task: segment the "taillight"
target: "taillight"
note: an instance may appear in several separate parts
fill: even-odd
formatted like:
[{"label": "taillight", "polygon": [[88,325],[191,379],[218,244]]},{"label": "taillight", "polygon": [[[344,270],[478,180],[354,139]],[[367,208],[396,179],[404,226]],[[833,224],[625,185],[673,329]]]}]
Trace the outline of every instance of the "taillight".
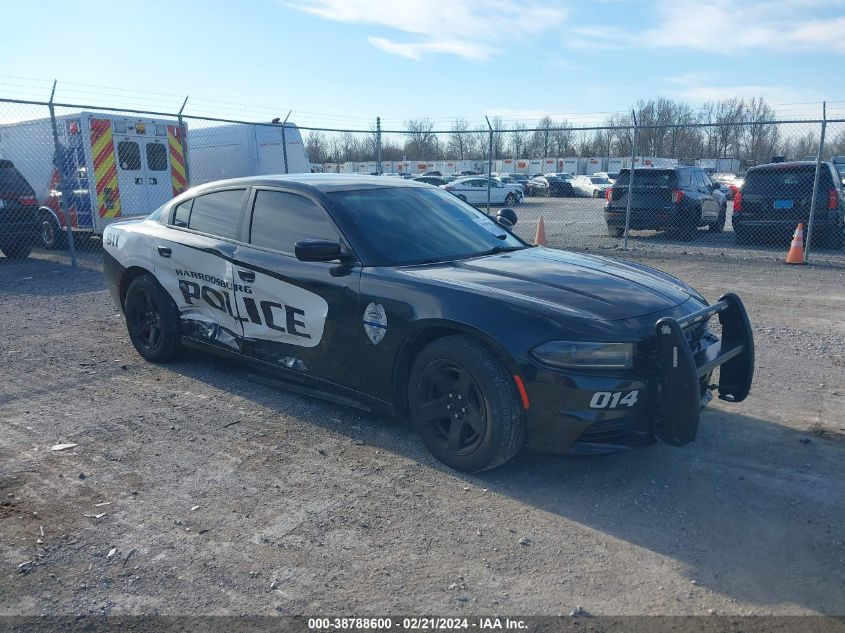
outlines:
[{"label": "taillight", "polygon": [[608,202],[611,202],[612,200],[612,189],[607,189],[605,193],[605,197]]},{"label": "taillight", "polygon": [[37,206],[37,200],[35,196],[20,196],[19,199],[20,203],[25,206]]},{"label": "taillight", "polygon": [[732,191],[733,195],[736,195],[740,188],[735,185],[731,184],[730,186],[729,184],[729,189]]},{"label": "taillight", "polygon": [[683,200],[684,196],[684,192],[681,190],[674,190],[673,193],[673,203],[677,204],[681,202]]},{"label": "taillight", "polygon": [[839,197],[838,193],[836,189],[829,189],[828,205],[828,209],[831,210],[838,208],[839,204]]},{"label": "taillight", "polygon": [[742,190],[737,190],[734,197],[733,206],[733,212],[738,213],[742,211]]}]

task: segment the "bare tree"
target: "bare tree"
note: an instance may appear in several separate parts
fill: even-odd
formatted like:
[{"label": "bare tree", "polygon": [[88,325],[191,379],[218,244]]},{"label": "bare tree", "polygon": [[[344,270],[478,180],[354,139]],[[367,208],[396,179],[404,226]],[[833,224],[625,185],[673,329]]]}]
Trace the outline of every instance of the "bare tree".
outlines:
[{"label": "bare tree", "polygon": [[470,142],[469,126],[466,120],[462,119],[456,119],[452,127],[452,131],[448,138],[446,148],[448,157],[460,160],[467,159]]},{"label": "bare tree", "polygon": [[324,134],[318,131],[310,131],[306,138],[306,149],[310,162],[317,163],[322,163],[329,162],[328,158],[330,151]]},{"label": "bare tree", "polygon": [[525,151],[526,151],[529,140],[529,136],[524,124],[516,124],[510,133],[509,138],[509,148],[512,158],[522,158]]},{"label": "bare tree", "polygon": [[405,147],[405,151],[408,156],[413,159],[434,159],[438,157],[439,149],[437,136],[433,133],[434,125],[429,119],[421,119],[417,120],[409,120],[405,122],[405,134],[406,138]]}]

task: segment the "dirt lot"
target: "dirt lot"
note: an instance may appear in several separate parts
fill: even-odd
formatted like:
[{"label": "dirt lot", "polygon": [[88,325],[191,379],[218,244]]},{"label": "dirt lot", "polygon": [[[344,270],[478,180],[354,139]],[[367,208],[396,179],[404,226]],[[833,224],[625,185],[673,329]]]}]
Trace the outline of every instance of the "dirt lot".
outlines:
[{"label": "dirt lot", "polygon": [[[44,255],[20,264],[0,258],[0,359],[0,614],[61,614],[492,613],[559,614],[581,606],[593,614],[845,613],[845,264],[786,268],[774,256],[747,261],[676,254],[649,256],[638,250],[629,255],[685,278],[712,300],[724,289],[735,289],[748,304],[759,349],[754,393],[740,406],[714,401],[704,415],[698,441],[680,450],[664,445],[602,458],[552,458],[521,455],[510,465],[481,476],[465,476],[442,467],[423,449],[407,425],[295,395],[251,380],[242,370],[194,352],[168,367],[146,364],[132,349],[121,318],[108,297],[94,257],[77,270]],[[73,442],[77,448],[51,453],[51,445]]]}]

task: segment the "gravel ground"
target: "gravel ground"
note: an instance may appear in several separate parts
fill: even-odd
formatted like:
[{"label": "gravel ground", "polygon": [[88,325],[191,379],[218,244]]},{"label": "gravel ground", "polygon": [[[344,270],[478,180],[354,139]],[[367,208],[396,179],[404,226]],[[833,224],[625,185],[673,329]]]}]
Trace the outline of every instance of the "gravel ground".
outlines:
[{"label": "gravel ground", "polygon": [[[703,415],[698,441],[682,449],[662,445],[602,458],[555,458],[521,455],[510,465],[477,477],[449,471],[428,454],[406,424],[307,398],[255,381],[244,370],[194,352],[167,367],[147,364],[133,351],[120,316],[110,301],[94,256],[85,256],[78,271],[45,254],[19,264],[0,258],[0,295],[5,315],[0,325],[0,614],[159,614],[492,613],[559,614],[580,606],[594,614],[845,614],[845,305],[845,263],[786,268],[773,255],[746,260],[633,251],[626,255],[681,276],[712,299],[725,289],[736,290],[748,304],[759,350],[753,394],[741,406],[714,401]],[[50,451],[57,442],[79,445],[65,451]]]}]

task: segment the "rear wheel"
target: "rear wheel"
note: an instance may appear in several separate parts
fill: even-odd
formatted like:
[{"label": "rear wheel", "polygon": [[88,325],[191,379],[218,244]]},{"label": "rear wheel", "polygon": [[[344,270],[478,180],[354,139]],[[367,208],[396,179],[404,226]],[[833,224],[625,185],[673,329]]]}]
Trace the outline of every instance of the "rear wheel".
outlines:
[{"label": "rear wheel", "polygon": [[709,232],[714,233],[719,233],[723,232],[725,226],[726,218],[726,207],[722,207],[719,214],[717,221],[715,223],[708,226]]},{"label": "rear wheel", "polygon": [[25,244],[13,244],[2,248],[3,253],[9,260],[19,260],[27,258],[30,254],[32,249],[31,245]]},{"label": "rear wheel", "polygon": [[839,225],[835,225],[825,229],[822,233],[822,243],[826,246],[832,249],[841,249],[845,240],[845,235],[843,235],[843,226]]},{"label": "rear wheel", "polygon": [[517,199],[518,201],[516,194],[512,193],[510,193],[506,196],[505,200],[505,204],[508,206],[515,206],[517,203]]},{"label": "rear wheel", "polygon": [[466,472],[477,472],[490,469],[509,461],[521,448],[525,440],[525,426],[520,402],[512,377],[494,353],[479,341],[463,335],[451,335],[432,342],[416,358],[411,369],[408,388],[409,409],[413,426],[431,452],[442,462],[455,469]]},{"label": "rear wheel", "polygon": [[171,298],[151,275],[141,275],[132,281],[127,290],[124,305],[127,326],[131,341],[140,355],[150,362],[167,362],[175,356],[179,348],[180,340],[178,309]]},{"label": "rear wheel", "polygon": [[607,229],[608,235],[611,237],[618,238],[623,236],[624,232],[624,227],[615,225],[608,224]]},{"label": "rear wheel", "polygon": [[55,217],[47,211],[41,211],[39,215],[40,224],[39,239],[41,246],[48,249],[54,249],[63,248],[66,241],[66,236],[62,231],[60,226]]}]

